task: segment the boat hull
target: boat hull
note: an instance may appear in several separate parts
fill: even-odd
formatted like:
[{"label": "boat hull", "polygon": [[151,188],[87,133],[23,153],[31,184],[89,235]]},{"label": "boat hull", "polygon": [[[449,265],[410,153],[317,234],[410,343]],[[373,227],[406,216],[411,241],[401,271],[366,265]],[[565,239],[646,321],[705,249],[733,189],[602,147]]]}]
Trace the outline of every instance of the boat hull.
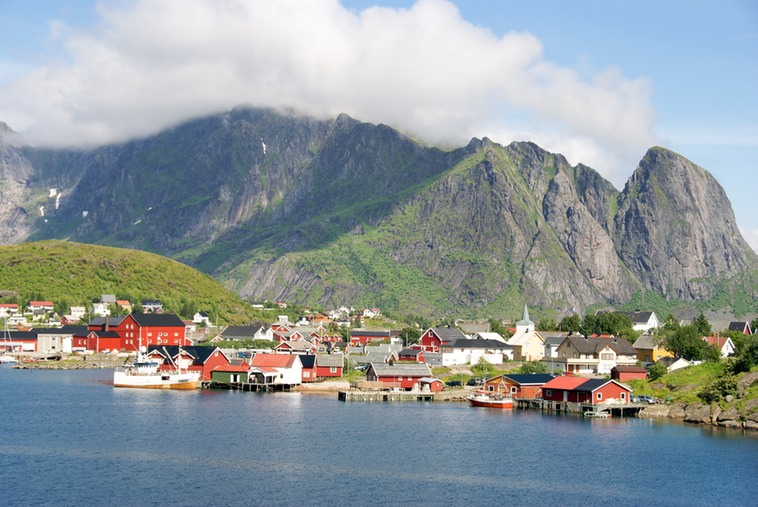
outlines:
[{"label": "boat hull", "polygon": [[187,390],[197,389],[199,381],[199,373],[184,373],[162,374],[158,373],[154,374],[139,375],[121,371],[116,371],[114,374],[114,387],[127,388],[158,389]]},{"label": "boat hull", "polygon": [[510,398],[502,398],[498,399],[486,396],[473,396],[468,398],[471,406],[498,409],[513,409],[513,400]]}]

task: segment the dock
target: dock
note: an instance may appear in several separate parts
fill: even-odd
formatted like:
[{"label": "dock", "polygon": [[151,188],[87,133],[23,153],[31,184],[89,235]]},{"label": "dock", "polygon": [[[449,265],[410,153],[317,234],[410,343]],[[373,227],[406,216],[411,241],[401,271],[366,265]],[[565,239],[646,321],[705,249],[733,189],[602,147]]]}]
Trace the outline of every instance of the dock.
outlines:
[{"label": "dock", "polygon": [[596,404],[562,401],[554,401],[539,399],[518,398],[514,400],[517,408],[522,409],[540,410],[545,412],[572,413],[583,415],[588,413],[597,414],[606,414],[610,417],[636,417],[640,411],[649,405],[642,403],[606,403]]},{"label": "dock", "polygon": [[343,401],[386,402],[423,401],[434,401],[436,395],[432,392],[392,390],[374,390],[370,391],[362,390],[352,390],[350,391],[338,391],[338,400]]}]

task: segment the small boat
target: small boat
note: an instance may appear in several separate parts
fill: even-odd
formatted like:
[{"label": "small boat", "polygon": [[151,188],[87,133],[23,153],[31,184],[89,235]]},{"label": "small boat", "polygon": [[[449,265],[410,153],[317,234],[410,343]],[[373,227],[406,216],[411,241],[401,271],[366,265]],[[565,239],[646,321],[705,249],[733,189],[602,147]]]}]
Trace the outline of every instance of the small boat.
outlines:
[{"label": "small boat", "polygon": [[608,418],[612,416],[607,412],[603,411],[588,411],[583,413],[584,418],[585,417],[592,418]]},{"label": "small boat", "polygon": [[159,371],[159,363],[149,360],[140,352],[134,362],[114,371],[114,387],[131,388],[162,389],[193,390],[198,387],[200,372],[181,371],[177,366],[175,370],[167,371]]},{"label": "small boat", "polygon": [[509,409],[513,408],[513,399],[509,397],[505,397],[498,393],[491,393],[483,391],[478,391],[473,395],[472,395],[467,398],[471,406],[502,409]]},{"label": "small boat", "polygon": [[6,321],[4,330],[3,335],[3,340],[2,344],[5,349],[4,353],[0,354],[0,364],[17,364],[18,362],[17,358],[9,352],[13,352],[13,345],[8,328],[7,321]]}]

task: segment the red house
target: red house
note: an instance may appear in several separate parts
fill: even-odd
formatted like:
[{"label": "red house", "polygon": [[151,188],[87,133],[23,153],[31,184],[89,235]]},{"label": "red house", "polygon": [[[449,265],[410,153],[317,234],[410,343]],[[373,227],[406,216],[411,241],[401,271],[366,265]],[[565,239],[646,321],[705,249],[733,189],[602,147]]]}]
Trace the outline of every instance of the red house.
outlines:
[{"label": "red house", "polygon": [[342,353],[336,353],[332,354],[318,354],[316,357],[316,376],[321,379],[326,378],[338,378],[342,377],[344,365],[344,357]]},{"label": "red house", "polygon": [[148,357],[161,363],[158,370],[172,370],[177,368],[200,372],[200,381],[209,381],[212,377],[212,371],[216,368],[230,364],[230,359],[218,347],[198,346],[191,346],[151,345],[148,349]]},{"label": "red house", "polygon": [[614,380],[600,379],[590,379],[578,377],[572,377],[560,376],[543,385],[542,391],[544,400],[580,403],[587,403],[596,404],[613,400],[619,403],[628,403],[631,395],[631,389]]},{"label": "red house", "polygon": [[[153,345],[180,346],[184,347],[192,345],[192,341],[186,338],[186,325],[177,315],[160,313],[138,314],[133,313],[125,317],[98,317],[88,323],[88,330],[99,332],[115,332],[120,338],[120,343],[116,346],[108,348],[129,352],[136,352],[141,347],[145,348]],[[83,345],[89,350],[95,350],[96,341],[88,340]],[[73,347],[81,346],[81,340],[75,340]],[[100,350],[104,350],[101,345]]]},{"label": "red house", "polygon": [[302,364],[302,383],[311,382],[315,382],[317,377],[316,368],[316,354],[302,354],[299,356]]},{"label": "red house", "polygon": [[398,354],[398,361],[409,362],[424,363],[424,350],[416,349],[411,349],[409,348],[401,350]]},{"label": "red house", "polygon": [[442,380],[434,378],[425,377],[420,379],[419,380],[419,384],[422,391],[439,392],[443,390],[444,385]]},{"label": "red house", "polygon": [[431,370],[428,365],[424,363],[398,363],[394,364],[376,363],[371,363],[366,372],[367,381],[382,382],[387,387],[399,388],[407,390],[411,390],[415,387],[420,387],[420,380],[423,378],[432,378]]},{"label": "red house", "polygon": [[443,343],[453,342],[460,339],[466,339],[466,336],[457,328],[440,327],[436,328],[431,328],[421,335],[419,342],[411,348],[423,350],[430,352],[440,352],[440,349]]},{"label": "red house", "polygon": [[538,399],[542,398],[542,387],[556,377],[550,374],[503,374],[485,381],[484,389],[489,392],[495,392],[515,398],[532,399]]},{"label": "red house", "polygon": [[391,335],[390,331],[373,331],[361,329],[355,329],[350,332],[350,345],[352,346],[367,345],[376,342],[381,342],[388,341],[391,339]]},{"label": "red house", "polygon": [[647,371],[644,367],[631,365],[627,366],[623,365],[618,365],[611,369],[611,379],[621,382],[625,382],[634,379],[647,379]]}]

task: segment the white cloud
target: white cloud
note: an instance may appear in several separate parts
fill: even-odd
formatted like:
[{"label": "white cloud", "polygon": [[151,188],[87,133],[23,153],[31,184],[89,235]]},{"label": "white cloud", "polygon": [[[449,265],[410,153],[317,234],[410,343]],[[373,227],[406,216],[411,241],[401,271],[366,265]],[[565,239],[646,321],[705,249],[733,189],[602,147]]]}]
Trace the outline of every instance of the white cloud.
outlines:
[{"label": "white cloud", "polygon": [[58,146],[106,143],[145,135],[187,119],[244,104],[294,108],[305,113],[334,116],[343,111],[360,120],[388,124],[436,143],[466,143],[471,135],[487,136],[501,143],[527,139],[564,154],[573,163],[583,162],[596,168],[619,186],[655,140],[652,129],[655,116],[650,101],[650,85],[644,78],[626,79],[618,69],[603,69],[587,80],[580,71],[559,66],[544,59],[541,42],[529,33],[511,32],[499,37],[462,19],[456,7],[445,0],[420,0],[410,10],[374,7],[355,13],[334,0],[143,0],[132,3],[99,3],[100,23],[94,31],[78,32],[54,23],[50,29],[66,50],[66,60],[33,69],[0,89],[0,117],[35,143]]}]

